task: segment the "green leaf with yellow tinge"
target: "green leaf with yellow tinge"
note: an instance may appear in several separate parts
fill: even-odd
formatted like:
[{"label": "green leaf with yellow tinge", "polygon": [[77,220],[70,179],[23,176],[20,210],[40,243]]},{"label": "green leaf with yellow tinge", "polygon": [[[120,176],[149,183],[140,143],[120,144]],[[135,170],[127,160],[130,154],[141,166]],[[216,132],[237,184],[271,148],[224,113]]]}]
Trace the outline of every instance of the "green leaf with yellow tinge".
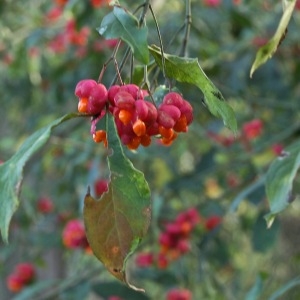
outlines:
[{"label": "green leaf with yellow tinge", "polygon": [[300,166],[300,141],[298,141],[286,148],[282,155],[274,160],[268,170],[266,177],[266,193],[270,208],[270,213],[265,216],[269,228],[271,226],[277,214],[278,214],[288,207],[293,199],[293,182],[296,176],[298,170]]},{"label": "green leaf with yellow tinge", "polygon": [[165,74],[168,78],[172,78],[178,81],[195,85],[201,90],[204,95],[204,100],[210,112],[217,117],[221,118],[226,126],[235,133],[237,132],[237,123],[233,109],[228,104],[221,93],[205,74],[196,58],[186,58],[164,53],[164,64],[163,64],[161,51],[159,47],[152,45],[149,49],[156,62],[162,70],[165,68]]},{"label": "green leaf with yellow tinge", "polygon": [[144,27],[139,26],[139,22],[135,16],[121,7],[115,6],[112,12],[108,14],[104,17],[100,26],[98,29],[98,32],[107,39],[111,39],[120,38],[129,45],[132,51],[135,58],[144,64],[148,64],[149,60],[149,53],[147,39],[148,31],[147,27],[143,26]]},{"label": "green leaf with yellow tinge", "polygon": [[68,114],[54,121],[48,125],[40,129],[27,138],[16,153],[8,160],[0,166],[0,229],[2,237],[5,242],[8,242],[9,225],[14,213],[17,209],[19,204],[19,195],[23,177],[23,170],[27,162],[33,154],[39,150],[48,140],[53,129],[60,124],[70,119],[83,116],[84,115],[73,113],[72,114]]},{"label": "green leaf with yellow tinge", "polygon": [[98,200],[94,199],[88,192],[85,198],[84,209],[84,219],[86,230],[87,238],[95,256],[105,265],[109,272],[132,288],[139,290],[128,283],[126,275],[126,261],[135,250],[146,233],[150,223],[151,214],[150,191],[147,183],[142,172],[136,169],[125,155],[121,146],[116,130],[113,118],[110,114],[107,118],[107,124],[108,146],[112,154],[107,157],[110,174],[110,179],[109,190]]},{"label": "green leaf with yellow tinge", "polygon": [[287,28],[293,12],[295,6],[296,0],[290,0],[292,1],[285,0],[284,3],[283,15],[282,16],[277,29],[274,35],[268,42],[268,43],[261,47],[258,51],[256,55],[255,60],[251,68],[250,73],[250,77],[252,77],[253,73],[263,64],[269,59],[270,59],[277,50],[277,49],[282,41],[284,39],[287,32]]}]

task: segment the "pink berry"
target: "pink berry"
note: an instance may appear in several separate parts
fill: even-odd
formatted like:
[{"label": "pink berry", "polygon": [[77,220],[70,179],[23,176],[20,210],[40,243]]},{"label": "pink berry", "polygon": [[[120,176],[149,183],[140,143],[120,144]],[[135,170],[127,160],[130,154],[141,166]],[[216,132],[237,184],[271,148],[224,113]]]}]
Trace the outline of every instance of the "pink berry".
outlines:
[{"label": "pink berry", "polygon": [[184,100],[183,101],[181,108],[180,106],[179,108],[183,115],[184,114],[186,116],[187,124],[188,125],[192,123],[193,119],[193,109],[191,105],[188,101]]},{"label": "pink berry", "polygon": [[115,96],[114,98],[116,106],[120,109],[130,110],[134,108],[135,106],[135,100],[131,94],[125,91],[119,91]]},{"label": "pink berry", "polygon": [[115,102],[114,98],[116,94],[120,91],[120,86],[118,85],[114,85],[110,87],[108,91],[108,99],[111,105],[115,106],[116,105]]},{"label": "pink berry", "polygon": [[156,122],[154,122],[154,123],[147,127],[147,134],[150,136],[154,136],[159,134],[159,124]]},{"label": "pink berry", "polygon": [[182,105],[183,101],[183,100],[182,96],[178,93],[174,92],[169,92],[171,93],[166,94],[163,99],[163,104],[173,105],[179,108],[179,110]]},{"label": "pink berry", "polygon": [[167,113],[164,111],[159,110],[158,113],[157,120],[158,124],[166,128],[166,129],[173,128],[175,124],[175,122],[173,118]]},{"label": "pink berry", "polygon": [[159,107],[159,111],[163,111],[167,113],[170,117],[171,116],[175,123],[176,122],[179,120],[179,119],[181,115],[181,112],[179,108],[174,105],[163,104]]},{"label": "pink berry", "polygon": [[158,114],[157,109],[155,106],[155,105],[148,101],[145,101],[145,103],[148,107],[148,112],[147,116],[143,121],[147,123],[149,125],[154,123],[157,119]]},{"label": "pink berry", "polygon": [[97,82],[95,80],[89,79],[84,79],[77,83],[75,90],[75,95],[80,98],[88,98],[90,95],[91,90],[97,85]]},{"label": "pink berry", "polygon": [[146,105],[146,101],[142,100],[136,100],[135,103],[135,107],[136,113],[139,119],[143,120],[143,121],[147,118],[149,109],[147,103]]},{"label": "pink berry", "polygon": [[99,83],[92,89],[89,98],[89,100],[94,102],[97,103],[97,102],[101,103],[101,104],[106,102],[107,100],[108,93],[106,88],[104,84]]},{"label": "pink berry", "polygon": [[107,99],[107,91],[106,87],[102,84],[98,84],[91,90],[90,95],[88,99],[87,110],[87,112],[90,114],[97,114],[101,112],[101,111],[105,106]]},{"label": "pink berry", "polygon": [[129,93],[133,96],[134,99],[137,99],[140,93],[139,91],[140,91],[139,87],[137,85],[133,84],[128,84],[120,87],[120,91],[125,91]]},{"label": "pink berry", "polygon": [[98,114],[103,110],[104,106],[94,105],[90,100],[87,105],[87,113],[89,114],[96,115]]}]

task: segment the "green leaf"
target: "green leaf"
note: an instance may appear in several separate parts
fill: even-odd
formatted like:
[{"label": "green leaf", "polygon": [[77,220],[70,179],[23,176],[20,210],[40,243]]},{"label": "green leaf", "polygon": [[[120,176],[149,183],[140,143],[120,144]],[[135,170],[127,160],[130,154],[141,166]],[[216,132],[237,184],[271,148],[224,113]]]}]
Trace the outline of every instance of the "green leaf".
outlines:
[{"label": "green leaf", "polygon": [[151,206],[150,199],[150,191],[143,174],[135,168],[130,161],[124,154],[116,130],[113,118],[112,116],[107,116],[107,123],[108,145],[110,149],[113,153],[108,157],[108,165],[111,173],[110,178],[109,191],[102,196],[100,200],[95,200],[88,192],[85,198],[84,211],[84,219],[88,241],[95,255],[115,277],[124,282],[130,287],[136,289],[128,283],[126,276],[126,262],[129,257],[135,250],[146,233],[150,223]]},{"label": "green leaf", "polygon": [[136,59],[137,59],[144,64],[148,64],[149,60],[149,53],[147,39],[148,31],[147,27],[140,27],[137,18],[127,11],[120,7],[115,6],[112,12],[104,17],[100,26],[98,29],[98,32],[107,39],[120,38],[129,45]]},{"label": "green leaf", "polygon": [[285,8],[277,29],[274,35],[268,42],[268,43],[261,47],[258,51],[256,55],[255,60],[251,68],[250,72],[250,76],[251,78],[253,74],[256,69],[257,69],[269,59],[271,58],[276,51],[283,39],[284,39],[287,32],[287,27],[291,18],[294,8],[296,1],[297,0],[293,0],[289,1],[285,1]]},{"label": "green leaf", "polygon": [[66,121],[73,118],[83,116],[80,114],[74,114],[76,113],[66,115],[54,121],[50,124],[37,131],[27,138],[17,152],[8,160],[4,164],[0,165],[0,228],[2,237],[5,242],[8,242],[8,234],[10,221],[19,204],[18,196],[19,196],[23,175],[23,170],[25,165],[32,155],[36,152],[46,143],[49,138],[53,128]]},{"label": "green leaf", "polygon": [[266,179],[266,192],[270,208],[270,213],[265,216],[265,218],[268,224],[268,227],[270,227],[276,215],[285,209],[290,203],[292,199],[292,192],[293,182],[296,175],[297,171],[300,166],[300,140],[288,147],[282,156],[273,161],[267,172]]},{"label": "green leaf", "polygon": [[258,276],[257,277],[255,283],[250,290],[246,295],[245,300],[255,300],[259,299],[260,296],[262,292],[263,288],[263,280],[261,275],[260,275]]},{"label": "green leaf", "polygon": [[164,54],[165,64],[163,67],[161,50],[156,46],[152,45],[149,49],[156,62],[162,70],[165,66],[165,72],[167,77],[176,79],[177,81],[192,84],[198,87],[203,93],[205,102],[210,112],[217,117],[221,117],[225,125],[235,133],[237,132],[237,123],[233,109],[227,104],[221,93],[205,74],[200,65],[197,59],[180,57],[168,54]]},{"label": "green leaf", "polygon": [[[279,299],[279,297],[280,297],[284,294],[289,290],[298,285],[300,285],[300,276],[299,276],[295,278],[294,278],[284,285],[274,293],[270,296],[269,300],[274,300]],[[281,299],[283,299],[284,298],[280,298]]]},{"label": "green leaf", "polygon": [[266,224],[263,218],[263,213],[262,213],[260,214],[259,214],[253,228],[252,233],[252,238],[251,240],[253,249],[256,251],[261,252],[265,252],[269,250],[269,249],[273,247],[278,237],[280,226],[279,222],[274,222],[273,226],[270,229],[266,228]]}]

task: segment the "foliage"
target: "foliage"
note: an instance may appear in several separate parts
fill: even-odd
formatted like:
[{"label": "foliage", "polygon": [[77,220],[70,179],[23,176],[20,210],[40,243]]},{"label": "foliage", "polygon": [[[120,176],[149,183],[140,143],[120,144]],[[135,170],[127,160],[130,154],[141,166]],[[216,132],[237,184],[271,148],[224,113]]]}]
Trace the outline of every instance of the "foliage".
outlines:
[{"label": "foliage", "polygon": [[[112,8],[104,1],[45,1],[5,1],[0,4],[0,69],[2,97],[0,153],[3,163],[0,167],[0,226],[2,237],[8,244],[3,244],[0,251],[1,275],[8,286],[0,286],[1,295],[6,299],[13,298],[7,288],[15,292],[15,299],[87,299],[92,294],[100,299],[175,299],[179,297],[205,299],[297,299],[299,295],[298,258],[300,249],[297,240],[299,229],[298,179],[299,129],[299,46],[297,30],[299,26],[299,1],[284,1],[284,13],[280,3],[253,1],[151,1],[151,9],[147,7],[148,2],[123,1]],[[99,114],[92,117],[87,113],[73,113],[77,108],[74,92],[76,84],[85,78],[98,79],[108,88],[112,85],[133,82],[146,91],[146,101],[154,101],[162,116],[167,110],[173,117],[172,130],[182,112],[173,107],[163,108],[165,95],[171,90],[181,94],[192,104],[194,120],[175,140],[168,140],[169,148],[162,145],[165,132],[160,129],[157,140],[153,134],[150,147],[126,147],[110,103],[106,101]],[[18,263],[34,267],[34,277],[25,282],[17,271]],[[104,266],[114,275],[129,285],[129,281],[145,289],[146,293],[137,292],[111,278]],[[106,143],[95,144],[91,135],[96,133],[96,126],[107,133]],[[94,259],[86,240],[103,265]],[[88,239],[83,235],[81,224],[83,218]],[[273,225],[268,230],[264,218]],[[159,118],[168,125],[170,120]]]}]

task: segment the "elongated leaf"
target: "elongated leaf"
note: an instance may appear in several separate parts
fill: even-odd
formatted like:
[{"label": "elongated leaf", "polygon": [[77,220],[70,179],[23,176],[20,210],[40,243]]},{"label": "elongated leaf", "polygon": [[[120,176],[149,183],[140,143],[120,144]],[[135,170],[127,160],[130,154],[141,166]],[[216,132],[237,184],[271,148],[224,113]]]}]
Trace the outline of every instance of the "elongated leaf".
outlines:
[{"label": "elongated leaf", "polygon": [[126,262],[129,257],[135,250],[146,233],[150,223],[150,215],[151,211],[150,202],[150,191],[143,174],[135,168],[130,161],[124,154],[116,130],[112,115],[107,117],[107,123],[108,143],[109,147],[113,152],[111,156],[108,156],[108,163],[111,174],[110,179],[109,190],[100,200],[96,200],[88,193],[85,198],[84,213],[84,220],[89,243],[95,255],[115,277],[124,282],[131,287],[136,289],[127,282],[126,273]]},{"label": "elongated leaf", "polygon": [[269,41],[266,45],[262,46],[258,51],[256,55],[255,60],[251,68],[250,73],[251,78],[253,74],[256,69],[257,69],[269,59],[271,58],[276,51],[283,39],[284,39],[287,32],[287,27],[291,18],[294,8],[296,1],[297,0],[292,0],[288,1],[285,1],[285,5],[283,14],[278,26],[278,27],[274,35]]},{"label": "elongated leaf", "polygon": [[68,114],[54,121],[47,126],[40,129],[27,138],[19,149],[10,159],[0,166],[0,228],[2,237],[5,242],[8,242],[8,234],[10,221],[19,204],[18,197],[23,177],[23,168],[32,155],[36,152],[46,143],[49,138],[53,128],[66,121],[73,118],[83,116],[79,114]]},{"label": "elongated leaf", "polygon": [[265,176],[262,176],[259,178],[253,183],[248,186],[239,193],[234,199],[229,207],[228,211],[231,213],[236,211],[241,202],[251,195],[253,193],[258,189],[264,185],[265,181]]},{"label": "elongated leaf", "polygon": [[259,299],[260,296],[262,292],[263,288],[263,280],[261,276],[257,276],[255,283],[250,290],[246,295],[245,300],[255,300]]},{"label": "elongated leaf", "polygon": [[270,213],[265,216],[265,218],[268,224],[268,227],[270,227],[276,215],[285,209],[290,203],[293,197],[292,192],[293,182],[297,172],[300,166],[300,140],[290,146],[286,150],[282,156],[273,161],[267,173],[266,180],[266,191],[269,204],[270,208]]},{"label": "elongated leaf", "polygon": [[[188,58],[184,58],[168,54],[164,54],[165,62],[165,72],[167,77],[176,79],[177,81],[192,84],[196,86],[201,90],[204,95],[204,99],[207,106],[210,112],[217,117],[221,118],[226,126],[236,133],[237,129],[237,124],[233,109],[227,104],[224,98],[221,93],[206,75],[199,64],[198,59]],[[153,45],[154,46],[149,47],[150,51],[156,62],[161,68],[163,68],[161,51],[158,47]]]},{"label": "elongated leaf", "polygon": [[115,6],[112,12],[105,16],[102,21],[100,27],[97,31],[107,39],[120,38],[130,46],[135,58],[144,64],[148,64],[149,60],[149,53],[147,39],[148,30],[147,27],[140,27],[138,21],[135,16],[134,16],[127,11],[120,7]]},{"label": "elongated leaf", "polygon": [[258,216],[253,228],[252,233],[251,241],[252,243],[252,248],[256,251],[261,252],[265,252],[269,250],[271,248],[273,248],[278,238],[280,230],[280,226],[279,222],[274,222],[272,227],[270,228],[266,228],[266,224],[264,219],[263,217],[263,213],[260,213]]},{"label": "elongated leaf", "polygon": [[[279,297],[280,297],[284,294],[289,290],[293,288],[298,285],[300,285],[300,276],[297,277],[288,282],[280,288],[274,293],[270,296],[269,300],[274,300],[279,299]],[[284,298],[280,298],[281,299],[283,299]]]}]

